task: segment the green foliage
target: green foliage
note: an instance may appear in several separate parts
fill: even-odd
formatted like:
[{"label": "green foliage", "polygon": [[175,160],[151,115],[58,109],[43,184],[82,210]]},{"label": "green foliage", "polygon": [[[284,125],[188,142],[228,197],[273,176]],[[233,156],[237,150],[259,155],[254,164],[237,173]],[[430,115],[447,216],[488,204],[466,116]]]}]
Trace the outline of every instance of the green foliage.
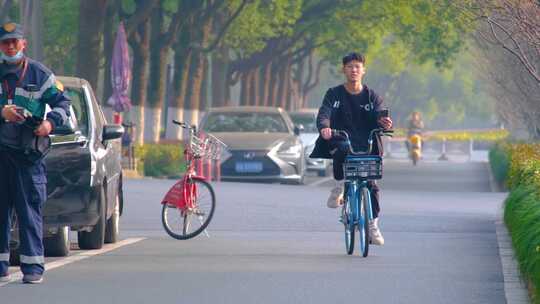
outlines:
[{"label": "green foliage", "polygon": [[488,130],[484,131],[436,131],[431,133],[427,138],[428,139],[442,140],[445,139],[449,141],[467,141],[471,139],[476,140],[474,141],[493,142],[500,141],[505,139],[509,136],[509,132],[506,130]]},{"label": "green foliage", "polygon": [[490,162],[497,180],[505,180],[511,192],[505,202],[504,219],[510,233],[514,249],[518,260],[521,273],[529,283],[533,303],[540,303],[540,144],[506,143],[499,143],[490,153]]},{"label": "green foliage", "polygon": [[511,189],[515,188],[520,185],[534,183],[538,180],[540,181],[540,173],[539,169],[540,159],[540,144],[527,144],[522,143],[518,144],[509,144],[505,147],[510,159],[510,165],[506,182],[507,186]]},{"label": "green foliage", "polygon": [[[338,60],[344,53],[356,50],[367,54],[371,61],[377,60],[401,63],[411,61],[419,63],[433,62],[438,66],[448,66],[457,52],[463,48],[466,33],[470,32],[472,28],[466,28],[460,11],[453,6],[434,1],[415,0],[411,1],[391,0],[372,0],[370,1],[342,1],[342,5],[327,21],[323,21],[326,31],[321,35],[336,37],[336,41],[325,45],[321,52],[321,56],[338,64]],[[389,67],[396,68],[391,63]]]},{"label": "green foliage", "polygon": [[179,176],[185,169],[185,165],[183,159],[183,149],[177,145],[169,144],[144,144],[146,145],[136,147],[135,154],[139,161],[138,166],[139,170],[146,176],[159,177],[166,177]]},{"label": "green foliage", "polygon": [[[275,38],[281,36],[289,36],[293,31],[294,26],[301,13],[301,0],[285,1],[272,1],[256,0],[250,2],[233,22],[225,37],[225,43],[238,53],[244,56],[248,56],[264,48],[269,39]],[[239,0],[230,1],[229,9],[232,13],[240,4]]]},{"label": "green foliage", "polygon": [[75,75],[76,55],[75,49],[77,44],[79,0],[52,0],[43,2],[44,29],[43,34],[45,58],[45,62],[56,74],[65,75]]},{"label": "green foliage", "polygon": [[539,188],[540,184],[524,184],[514,189],[510,194],[505,203],[504,220],[509,230],[522,275],[531,282],[533,303],[540,304],[540,219],[540,199]]},{"label": "green foliage", "polygon": [[492,148],[489,152],[489,161],[491,168],[493,174],[495,178],[500,184],[504,183],[507,177],[509,168],[509,158],[504,144],[500,142]]},{"label": "green foliage", "polygon": [[[491,127],[490,122],[494,114],[490,97],[486,94],[482,83],[478,81],[474,73],[471,69],[472,58],[468,56],[461,56],[452,67],[441,70],[433,64],[418,65],[410,62],[405,69],[396,74],[395,70],[388,70],[384,60],[378,60],[368,66],[366,77],[366,82],[384,97],[386,102],[392,110],[392,116],[398,126],[404,126],[411,112],[416,111],[422,112],[427,129],[447,128],[482,127]],[[390,76],[392,72],[396,76]]]}]

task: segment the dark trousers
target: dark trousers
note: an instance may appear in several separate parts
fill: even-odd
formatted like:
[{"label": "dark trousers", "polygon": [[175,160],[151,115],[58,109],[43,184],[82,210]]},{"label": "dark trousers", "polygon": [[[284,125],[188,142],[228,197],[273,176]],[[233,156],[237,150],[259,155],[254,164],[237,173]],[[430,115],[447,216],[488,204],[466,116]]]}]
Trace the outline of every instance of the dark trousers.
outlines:
[{"label": "dark trousers", "polygon": [[10,252],[9,247],[11,220],[13,209],[16,213],[18,223],[20,242],[19,249],[21,265],[21,271],[25,274],[42,274],[44,270],[44,256],[43,239],[42,207],[46,199],[46,183],[45,168],[42,162],[29,166],[20,164],[4,151],[0,151],[0,275],[7,273],[8,269]]},{"label": "dark trousers", "polygon": [[[333,168],[334,178],[337,180],[344,180],[343,164],[348,153],[348,146],[342,141],[331,141],[331,153],[333,156]],[[379,195],[380,190],[376,182],[377,181],[368,181],[368,188],[370,191],[371,197],[371,201],[373,217],[377,218],[380,212]]]}]

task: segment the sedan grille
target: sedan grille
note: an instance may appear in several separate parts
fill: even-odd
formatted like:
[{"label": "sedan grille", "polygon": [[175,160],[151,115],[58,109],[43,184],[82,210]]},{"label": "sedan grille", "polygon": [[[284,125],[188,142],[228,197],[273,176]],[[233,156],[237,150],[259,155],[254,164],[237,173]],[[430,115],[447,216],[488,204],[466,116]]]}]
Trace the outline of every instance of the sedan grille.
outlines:
[{"label": "sedan grille", "polygon": [[268,151],[252,151],[238,150],[229,152],[233,155],[222,164],[221,170],[222,176],[272,176],[279,175],[281,171],[278,165],[275,164],[267,155]]}]

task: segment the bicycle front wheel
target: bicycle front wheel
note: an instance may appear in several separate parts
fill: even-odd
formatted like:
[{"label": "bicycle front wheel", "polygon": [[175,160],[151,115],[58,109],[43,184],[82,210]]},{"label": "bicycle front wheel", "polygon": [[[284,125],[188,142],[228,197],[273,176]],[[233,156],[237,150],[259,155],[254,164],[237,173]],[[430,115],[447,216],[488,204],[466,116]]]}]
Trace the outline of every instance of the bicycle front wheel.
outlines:
[{"label": "bicycle front wheel", "polygon": [[180,209],[175,205],[163,204],[162,211],[162,223],[165,230],[171,237],[180,240],[184,240],[192,238],[198,235],[206,229],[213,216],[215,208],[215,194],[210,184],[205,181],[196,179],[192,179],[187,182],[191,185],[187,185],[188,189],[194,189],[187,195],[190,196],[193,203],[190,208]]},{"label": "bicycle front wheel", "polygon": [[360,217],[358,225],[359,235],[359,240],[360,250],[363,257],[368,257],[370,236],[369,227],[369,210],[367,204],[370,203],[369,191],[367,187],[363,187],[361,194],[359,207],[360,211],[359,213]]},{"label": "bicycle front wheel", "polygon": [[350,200],[347,200],[344,204],[342,208],[342,217],[344,225],[344,231],[346,251],[348,255],[352,255],[354,251],[355,232],[354,217],[351,207]]}]

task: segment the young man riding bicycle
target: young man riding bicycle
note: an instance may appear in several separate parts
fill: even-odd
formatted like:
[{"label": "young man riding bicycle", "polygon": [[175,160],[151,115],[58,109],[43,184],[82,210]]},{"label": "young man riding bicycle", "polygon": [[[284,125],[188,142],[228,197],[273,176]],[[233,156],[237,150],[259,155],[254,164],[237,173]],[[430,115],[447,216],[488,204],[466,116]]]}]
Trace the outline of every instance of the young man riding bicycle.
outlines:
[{"label": "young man riding bicycle", "polygon": [[[388,115],[381,115],[383,108],[383,100],[373,90],[362,84],[362,79],[365,73],[365,57],[358,53],[351,53],[342,58],[342,70],[347,80],[344,84],[331,88],[327,91],[317,117],[317,126],[320,134],[310,158],[332,158],[334,177],[336,184],[332,190],[327,202],[328,207],[336,208],[343,203],[344,175],[342,166],[348,151],[348,146],[342,138],[332,137],[332,129],[345,130],[350,136],[350,140],[354,150],[367,150],[368,144],[368,138],[371,131],[378,128],[388,129],[392,128],[392,121]],[[384,239],[378,226],[378,216],[380,211],[379,202],[379,189],[375,181],[370,181],[369,186],[372,198],[372,210],[374,219],[370,224],[371,243],[377,245],[384,245]],[[382,156],[383,151],[381,138],[377,135],[376,142],[373,148],[372,154]]]}]

